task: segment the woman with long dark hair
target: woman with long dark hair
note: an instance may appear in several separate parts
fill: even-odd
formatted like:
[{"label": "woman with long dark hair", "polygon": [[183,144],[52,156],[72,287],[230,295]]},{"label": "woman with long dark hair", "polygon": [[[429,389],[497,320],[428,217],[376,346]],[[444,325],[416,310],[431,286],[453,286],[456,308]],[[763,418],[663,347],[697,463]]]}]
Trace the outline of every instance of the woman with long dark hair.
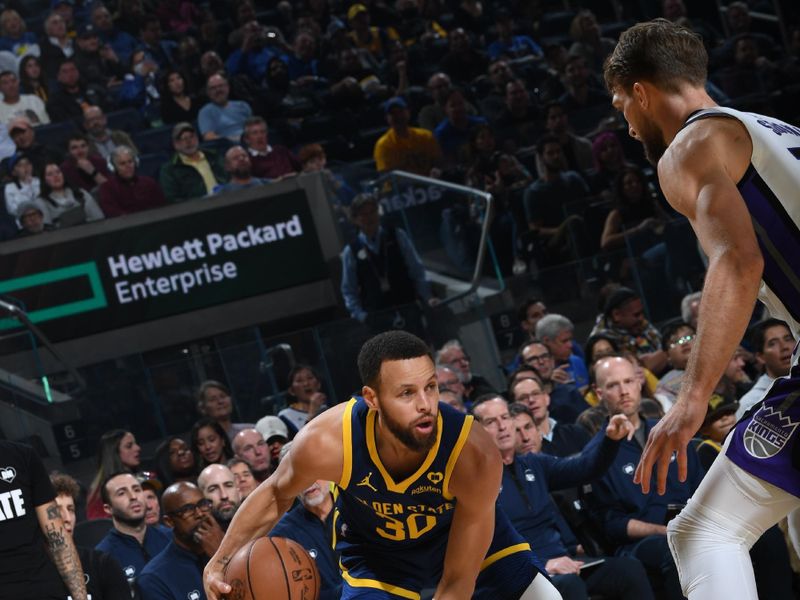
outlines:
[{"label": "woman with long dark hair", "polygon": [[185,78],[181,72],[175,69],[167,69],[161,77],[160,93],[161,97],[160,106],[162,120],[166,124],[172,124],[180,122],[195,122],[201,105],[190,91]]},{"label": "woman with long dark hair", "polygon": [[190,445],[199,471],[211,464],[224,464],[235,455],[230,441],[223,427],[213,419],[207,417],[197,421],[192,428],[190,436]]},{"label": "woman with long dark hair", "polygon": [[133,472],[140,467],[140,453],[141,449],[132,433],[122,429],[116,429],[104,433],[100,438],[97,455],[97,471],[90,485],[87,501],[87,519],[107,518],[104,508],[100,492],[100,487],[108,476],[117,473],[126,471]]},{"label": "woman with long dark hair", "polygon": [[37,56],[27,55],[21,61],[19,67],[19,76],[20,90],[22,93],[36,95],[46,104],[49,98],[50,91],[48,86],[47,79],[44,75],[41,62]]},{"label": "woman with long dark hair", "polygon": [[165,487],[184,480],[195,484],[198,472],[195,460],[190,447],[180,436],[171,436],[158,446],[155,456],[156,468],[159,480]]},{"label": "woman with long dark hair", "polygon": [[67,185],[62,170],[58,164],[52,162],[45,164],[41,178],[40,205],[46,209],[45,222],[60,226],[61,217],[68,214],[65,224],[69,225],[104,219],[103,213],[93,196],[83,188]]}]

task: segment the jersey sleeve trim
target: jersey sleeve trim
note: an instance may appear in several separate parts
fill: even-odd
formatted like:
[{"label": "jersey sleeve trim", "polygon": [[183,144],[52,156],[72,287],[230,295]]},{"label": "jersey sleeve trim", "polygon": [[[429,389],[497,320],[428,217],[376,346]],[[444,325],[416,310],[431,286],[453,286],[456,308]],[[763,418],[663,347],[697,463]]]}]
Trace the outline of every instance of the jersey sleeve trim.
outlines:
[{"label": "jersey sleeve trim", "polygon": [[469,415],[465,417],[461,430],[446,464],[445,473],[443,483],[442,493],[446,500],[450,500],[454,497],[449,493],[449,484],[453,470],[470,432],[474,419],[473,415]]},{"label": "jersey sleeve trim", "polygon": [[346,489],[350,482],[352,471],[352,412],[356,403],[356,399],[351,399],[348,403],[343,413],[342,419],[343,453],[343,463],[342,474],[338,484],[341,489]]}]

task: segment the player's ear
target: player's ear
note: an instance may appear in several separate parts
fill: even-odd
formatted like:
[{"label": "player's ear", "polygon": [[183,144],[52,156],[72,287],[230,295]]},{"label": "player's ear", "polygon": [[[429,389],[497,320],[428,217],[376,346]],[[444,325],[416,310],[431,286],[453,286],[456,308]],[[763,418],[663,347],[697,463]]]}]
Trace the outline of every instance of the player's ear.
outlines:
[{"label": "player's ear", "polygon": [[645,85],[640,82],[635,82],[632,87],[632,93],[634,100],[638,103],[641,108],[647,108],[650,102],[650,97],[649,90],[646,85]]},{"label": "player's ear", "polygon": [[368,386],[363,386],[362,391],[362,395],[366,403],[370,409],[377,409],[377,396],[376,392],[372,387]]}]

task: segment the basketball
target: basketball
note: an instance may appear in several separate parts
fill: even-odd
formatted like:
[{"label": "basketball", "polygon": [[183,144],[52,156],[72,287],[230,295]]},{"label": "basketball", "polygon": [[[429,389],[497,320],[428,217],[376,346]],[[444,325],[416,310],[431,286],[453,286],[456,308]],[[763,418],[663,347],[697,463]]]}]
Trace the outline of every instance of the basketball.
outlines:
[{"label": "basketball", "polygon": [[234,555],[225,572],[225,580],[232,588],[231,592],[225,596],[228,600],[317,600],[321,584],[319,573],[314,561],[302,546],[290,539],[281,537],[269,538],[265,537],[257,539],[243,547]]}]

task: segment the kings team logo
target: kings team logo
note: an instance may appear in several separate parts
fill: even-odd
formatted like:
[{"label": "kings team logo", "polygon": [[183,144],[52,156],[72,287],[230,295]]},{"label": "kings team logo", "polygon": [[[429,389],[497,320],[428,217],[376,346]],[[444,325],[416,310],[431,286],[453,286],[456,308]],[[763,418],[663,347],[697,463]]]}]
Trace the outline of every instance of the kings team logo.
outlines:
[{"label": "kings team logo", "polygon": [[745,448],[750,455],[759,459],[766,459],[777,455],[786,445],[800,422],[791,420],[789,416],[784,416],[780,410],[772,406],[764,406],[753,416],[743,435],[743,441]]}]

